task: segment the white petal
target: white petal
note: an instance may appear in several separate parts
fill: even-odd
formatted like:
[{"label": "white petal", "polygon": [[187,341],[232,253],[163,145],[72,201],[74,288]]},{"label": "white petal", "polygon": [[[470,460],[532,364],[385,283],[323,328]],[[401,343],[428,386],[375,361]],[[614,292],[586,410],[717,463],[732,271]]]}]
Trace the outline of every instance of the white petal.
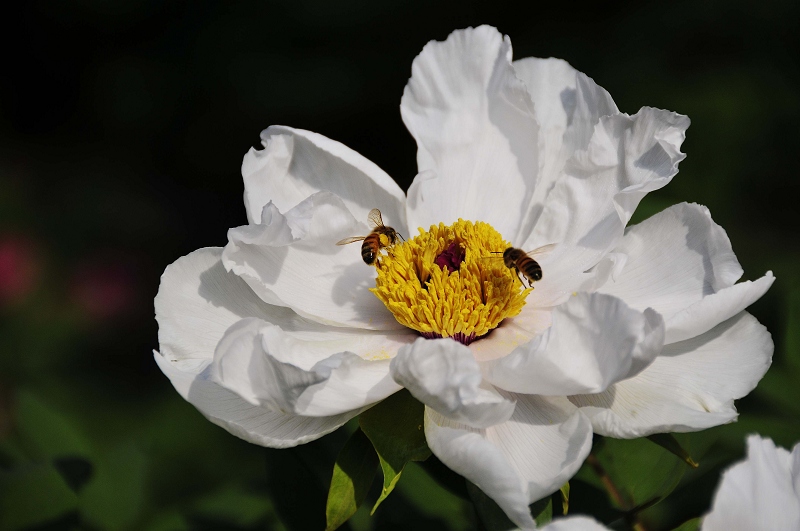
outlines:
[{"label": "white petal", "polygon": [[354,352],[365,359],[388,359],[402,346],[418,338],[416,333],[407,329],[385,332],[326,326],[303,318],[288,308],[269,305],[260,300],[238,276],[225,270],[221,262],[222,248],[204,248],[179,259],[165,270],[155,303],[156,315],[159,325],[159,340],[162,353],[172,360],[190,358],[211,359],[219,341],[230,326],[244,318],[253,317],[263,320],[302,340],[313,341],[325,341],[330,347]]},{"label": "white petal", "polygon": [[524,483],[502,453],[479,432],[469,430],[466,426],[455,424],[445,417],[426,407],[425,412],[425,434],[430,449],[445,465],[474,483],[486,494],[493,499],[513,522],[524,529],[536,529],[535,523],[528,507],[528,497]]},{"label": "white petal", "polygon": [[613,383],[639,372],[649,365],[661,350],[664,338],[664,326],[662,318],[653,310],[642,312],[632,309],[619,299],[605,295],[581,293],[553,311],[553,326],[528,343],[517,348],[505,357],[485,362],[481,365],[486,379],[498,388],[521,393],[564,396],[572,394],[601,392]]},{"label": "white petal", "polygon": [[[368,234],[369,229],[353,217],[339,198],[330,192],[321,192],[311,196],[283,216],[269,204],[264,210],[272,222],[268,225],[251,225],[229,230],[229,242],[223,253],[223,262],[226,268],[244,279],[265,301],[289,307],[304,317],[329,325],[385,330],[403,328],[381,302],[369,290],[375,283],[375,269],[363,263],[358,245],[337,246],[336,242],[346,237]],[[283,226],[284,222],[290,227],[292,238],[288,242]],[[276,223],[282,228],[279,232],[272,229]]]},{"label": "white petal", "polygon": [[552,308],[538,308],[531,304],[526,304],[517,316],[505,319],[487,336],[470,344],[469,347],[477,361],[482,362],[505,356],[519,346],[527,343],[546,330],[552,325]]},{"label": "white petal", "polygon": [[761,297],[769,288],[775,279],[770,271],[765,276],[753,282],[747,281],[724,289],[714,294],[709,295],[680,312],[672,316],[666,323],[666,343],[672,343],[697,336],[709,330],[721,322],[735,316]]},{"label": "white petal", "polygon": [[561,59],[551,58],[544,59],[529,57],[513,61],[516,77],[522,81],[531,98],[534,107],[536,119],[543,134],[542,139],[546,142],[556,144],[554,151],[558,151],[563,140],[563,134],[571,122],[576,109],[576,99],[577,77],[580,73],[567,62]]},{"label": "white petal", "polygon": [[590,423],[579,411],[574,410],[566,398],[510,394],[509,398],[517,400],[517,407],[510,421],[487,429],[486,436],[504,455],[518,473],[528,484],[528,504],[556,491],[576,473],[591,449],[592,439]]},{"label": "white petal", "polygon": [[271,201],[284,213],[317,191],[330,191],[339,196],[348,208],[359,221],[366,221],[368,212],[373,208],[380,208],[386,224],[402,231],[406,230],[405,215],[405,195],[398,185],[382,170],[372,162],[342,144],[312,132],[281,126],[272,126],[262,132],[261,139],[265,149],[261,150],[251,149],[244,157],[242,171],[245,187],[245,204],[250,224],[260,223],[263,208]]},{"label": "white petal", "polygon": [[586,148],[600,117],[619,113],[609,93],[587,76],[574,69],[565,61],[558,59],[524,58],[513,63],[517,77],[524,83],[533,101],[536,120],[540,127],[539,142],[539,176],[523,226],[515,242],[525,241],[543,209],[547,196],[563,172],[565,163],[577,150]]},{"label": "white petal", "polygon": [[507,421],[514,411],[514,403],[504,398],[490,386],[482,386],[480,369],[471,352],[467,347],[451,339],[439,339],[431,340],[419,338],[412,344],[401,348],[396,357],[391,361],[391,374],[395,381],[409,390],[415,398],[451,419],[481,428]]},{"label": "white petal", "polygon": [[[301,339],[263,321],[251,318],[242,320],[231,327],[219,343],[215,355],[210,378],[224,387],[235,392],[250,403],[288,414],[308,416],[331,416],[364,407],[383,399],[400,389],[389,374],[389,359],[368,360],[353,352],[336,348],[342,343],[356,345],[357,341],[337,341],[337,334],[331,334],[330,341]],[[375,334],[365,334],[359,347],[376,349],[397,348],[397,342],[390,342]]]},{"label": "white petal", "polygon": [[[273,325],[284,341],[272,348],[289,357],[281,361],[289,361],[305,370],[337,352],[351,352],[364,360],[387,360],[402,346],[413,341],[417,336],[411,330],[385,334],[370,331],[326,326],[303,319],[290,309],[268,305],[259,299],[240,278],[224,269],[220,261],[221,249],[208,248],[199,250],[178,260],[165,271],[155,304],[159,330],[160,349],[168,361],[173,362],[184,359],[211,360],[221,338],[230,326],[247,318],[255,318],[264,326]],[[317,402],[327,393],[349,393],[347,399],[355,402],[360,407],[369,400],[363,388],[383,378],[386,387],[375,386],[383,394],[389,394],[398,388],[388,375],[388,360],[364,366],[364,376],[357,369],[347,370],[347,364],[342,364],[327,383],[325,393],[307,392],[301,399],[297,411],[320,412],[316,404],[305,403],[312,398]],[[322,407],[345,409],[341,402],[332,399]],[[383,370],[381,377],[375,372]]]},{"label": "white petal", "polygon": [[288,415],[250,404],[234,393],[207,379],[210,360],[193,360],[171,361],[157,352],[153,352],[156,362],[178,392],[212,422],[222,427],[231,433],[249,442],[263,446],[275,448],[287,448],[315,440],[333,431],[361,412],[357,410],[330,417],[308,417]]},{"label": "white petal", "polygon": [[616,281],[628,260],[628,255],[622,252],[610,252],[603,257],[590,271],[592,277],[591,282],[584,285],[583,290],[591,292],[597,291],[610,281]]},{"label": "white petal", "polygon": [[679,150],[689,123],[688,118],[674,113],[644,107],[634,117],[621,114],[600,118],[586,150],[577,151],[567,163],[565,174],[556,183],[530,237],[523,246],[526,251],[548,243],[559,243],[557,250],[539,260],[545,276],[536,285],[538,300],[545,306],[558,304],[588,280],[583,274],[592,267],[616,245],[635,208],[646,193],[664,187],[677,172],[677,165],[685,156]]},{"label": "white petal", "polygon": [[511,61],[511,43],[492,27],[482,26],[453,32],[445,42],[429,42],[412,64],[412,76],[404,92],[401,104],[401,116],[418,145],[417,160],[420,174],[409,190],[408,206],[409,226],[426,228],[439,222],[452,223],[459,218],[488,222],[508,239],[515,236],[532,194],[538,168],[537,153],[538,133],[530,98],[523,84],[515,77]]},{"label": "white petal", "polygon": [[181,258],[166,268],[154,303],[159,329],[159,342],[162,353],[172,360],[191,358],[211,359],[218,342],[228,327],[245,317],[257,317],[276,324],[288,324],[296,315],[288,310],[267,305],[257,297],[242,279],[224,269],[221,262],[222,248],[204,248]]},{"label": "white petal", "polygon": [[794,447],[791,454],[791,472],[794,490],[796,494],[800,496],[800,443],[797,443]]},{"label": "white petal", "polygon": [[541,531],[609,531],[609,529],[592,518],[585,516],[570,516],[572,517],[558,518],[543,527]]},{"label": "white petal", "polygon": [[747,440],[748,448],[748,459],[731,467],[722,475],[722,479],[715,495],[711,512],[704,518],[702,526],[703,531],[757,530],[791,530],[800,529],[800,493],[796,491],[792,470],[792,457],[786,449],[776,447],[772,441],[752,434]]},{"label": "white petal", "polygon": [[497,503],[514,523],[524,528],[535,528],[527,505],[556,491],[574,475],[591,449],[592,434],[589,421],[564,398],[511,395],[517,403],[513,417],[507,422],[484,430],[474,429],[450,420],[426,407],[425,429],[427,441],[433,453],[450,468],[470,480]]},{"label": "white petal", "polygon": [[592,421],[595,433],[620,438],[634,438],[662,432],[688,432],[703,429],[733,421],[737,415],[733,401],[746,395],[753,389],[769,367],[774,347],[770,334],[750,314],[742,313],[695,338],[665,346],[661,354],[649,367],[633,378],[615,384],[603,393],[570,397],[571,401],[582,408]]},{"label": "white petal", "polygon": [[676,314],[706,296],[733,285],[742,274],[742,269],[737,260],[725,231],[713,221],[707,208],[700,205],[683,203],[671,207],[628,229],[624,237],[615,250],[629,257],[614,282],[607,282],[599,291],[620,297],[633,307],[640,309],[651,307],[663,315],[667,322]]}]

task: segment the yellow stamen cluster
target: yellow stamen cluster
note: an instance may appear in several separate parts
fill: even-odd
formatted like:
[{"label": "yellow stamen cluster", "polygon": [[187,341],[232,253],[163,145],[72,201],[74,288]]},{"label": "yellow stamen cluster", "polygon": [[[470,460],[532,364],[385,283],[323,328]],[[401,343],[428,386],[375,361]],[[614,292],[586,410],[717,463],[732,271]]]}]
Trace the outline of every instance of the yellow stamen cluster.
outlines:
[{"label": "yellow stamen cluster", "polygon": [[[524,305],[530,289],[524,289],[515,272],[505,267],[500,253],[510,246],[491,225],[481,222],[459,221],[447,227],[442,223],[425,231],[420,227],[418,236],[390,248],[388,253],[376,262],[378,274],[373,292],[395,316],[398,322],[431,337],[481,337],[499,325],[503,319],[517,315]],[[434,262],[446,250],[455,248],[463,251],[463,260],[454,272]]]}]

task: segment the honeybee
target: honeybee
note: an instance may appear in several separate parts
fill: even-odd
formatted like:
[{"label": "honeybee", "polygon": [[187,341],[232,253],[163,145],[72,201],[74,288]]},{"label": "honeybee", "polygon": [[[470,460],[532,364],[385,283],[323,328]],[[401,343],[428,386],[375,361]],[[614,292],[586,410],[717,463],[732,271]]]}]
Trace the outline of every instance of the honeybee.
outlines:
[{"label": "honeybee", "polygon": [[[336,245],[344,245],[363,240],[361,251],[361,255],[364,262],[368,265],[372,265],[375,261],[381,248],[394,244],[398,238],[402,239],[398,232],[391,227],[385,226],[383,223],[381,213],[376,207],[368,213],[368,220],[372,223],[374,227],[371,233],[367,236],[351,237],[343,239],[337,242]],[[388,245],[383,245],[381,238],[383,234],[389,241]]]},{"label": "honeybee", "polygon": [[531,287],[532,283],[541,279],[543,275],[541,266],[532,256],[544,254],[554,249],[557,244],[549,244],[524,253],[521,249],[513,247],[506,248],[502,254],[503,260],[506,267],[515,271],[524,285],[523,276],[528,282],[528,287]]}]

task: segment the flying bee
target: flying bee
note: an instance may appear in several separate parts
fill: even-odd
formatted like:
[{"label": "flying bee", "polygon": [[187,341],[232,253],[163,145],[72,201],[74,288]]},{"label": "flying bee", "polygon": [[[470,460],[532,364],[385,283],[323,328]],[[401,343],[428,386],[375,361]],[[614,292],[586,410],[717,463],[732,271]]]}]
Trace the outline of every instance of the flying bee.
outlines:
[{"label": "flying bee", "polygon": [[[402,239],[401,235],[391,227],[385,226],[383,223],[381,213],[376,207],[368,213],[368,220],[372,223],[374,227],[371,233],[367,236],[351,237],[343,239],[337,242],[336,245],[344,245],[363,240],[361,251],[361,255],[364,262],[368,265],[372,265],[375,261],[379,253],[380,249],[394,244],[398,239]],[[384,245],[380,236],[385,236],[389,243]]]},{"label": "flying bee", "polygon": [[[523,284],[525,284],[523,278],[528,280],[528,287],[531,287],[532,283],[541,279],[543,275],[541,266],[532,256],[544,254],[553,250],[557,244],[549,244],[524,253],[521,249],[513,247],[509,247],[502,252],[502,257],[506,267],[515,271]],[[497,251],[492,254],[501,254]]]}]

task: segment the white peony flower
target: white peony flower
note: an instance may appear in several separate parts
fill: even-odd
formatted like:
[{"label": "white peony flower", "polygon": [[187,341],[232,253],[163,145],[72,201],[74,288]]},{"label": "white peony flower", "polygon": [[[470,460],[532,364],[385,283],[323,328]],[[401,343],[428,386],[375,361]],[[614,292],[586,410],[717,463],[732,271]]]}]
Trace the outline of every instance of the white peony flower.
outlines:
[{"label": "white peony flower", "polygon": [[[774,280],[771,273],[754,282],[735,283],[742,273],[726,235],[702,206],[681,203],[626,231],[633,210],[646,193],[665,186],[677,172],[687,117],[647,107],[632,116],[620,113],[607,92],[562,60],[529,58],[512,62],[511,43],[492,27],[456,31],[444,42],[430,42],[416,59],[401,104],[402,118],[417,142],[419,172],[406,195],[379,167],[342,145],[312,132],[277,126],[262,132],[263,150],[251,150],[242,162],[248,225],[230,230],[226,248],[204,248],[180,259],[166,269],[155,304],[161,350],[154,358],[179,392],[211,420],[250,442],[272,447],[287,447],[317,439],[404,386],[426,406],[425,433],[433,454],[493,498],[518,526],[533,527],[528,504],[559,489],[578,469],[591,448],[592,433],[629,438],[660,432],[697,430],[735,420],[733,401],[753,389],[770,364],[773,347],[768,331],[743,310],[765,292]],[[369,234],[366,218],[373,207],[407,240],[382,251],[373,268],[364,264],[357,245],[335,246],[342,238]],[[553,251],[536,257],[544,276],[530,290],[500,256],[509,245],[526,251],[556,243]]]},{"label": "white peony flower", "polygon": [[542,527],[542,531],[609,531],[609,529],[592,518],[584,516],[571,516],[563,518],[557,518],[550,523]]},{"label": "white peony flower", "polygon": [[710,513],[703,518],[702,531],[734,531],[743,530],[752,531],[763,530],[776,531],[800,529],[800,443],[796,444],[791,453],[784,449],[776,447],[772,440],[751,434],[747,439],[747,458],[731,467],[724,472],[713,501]]}]

